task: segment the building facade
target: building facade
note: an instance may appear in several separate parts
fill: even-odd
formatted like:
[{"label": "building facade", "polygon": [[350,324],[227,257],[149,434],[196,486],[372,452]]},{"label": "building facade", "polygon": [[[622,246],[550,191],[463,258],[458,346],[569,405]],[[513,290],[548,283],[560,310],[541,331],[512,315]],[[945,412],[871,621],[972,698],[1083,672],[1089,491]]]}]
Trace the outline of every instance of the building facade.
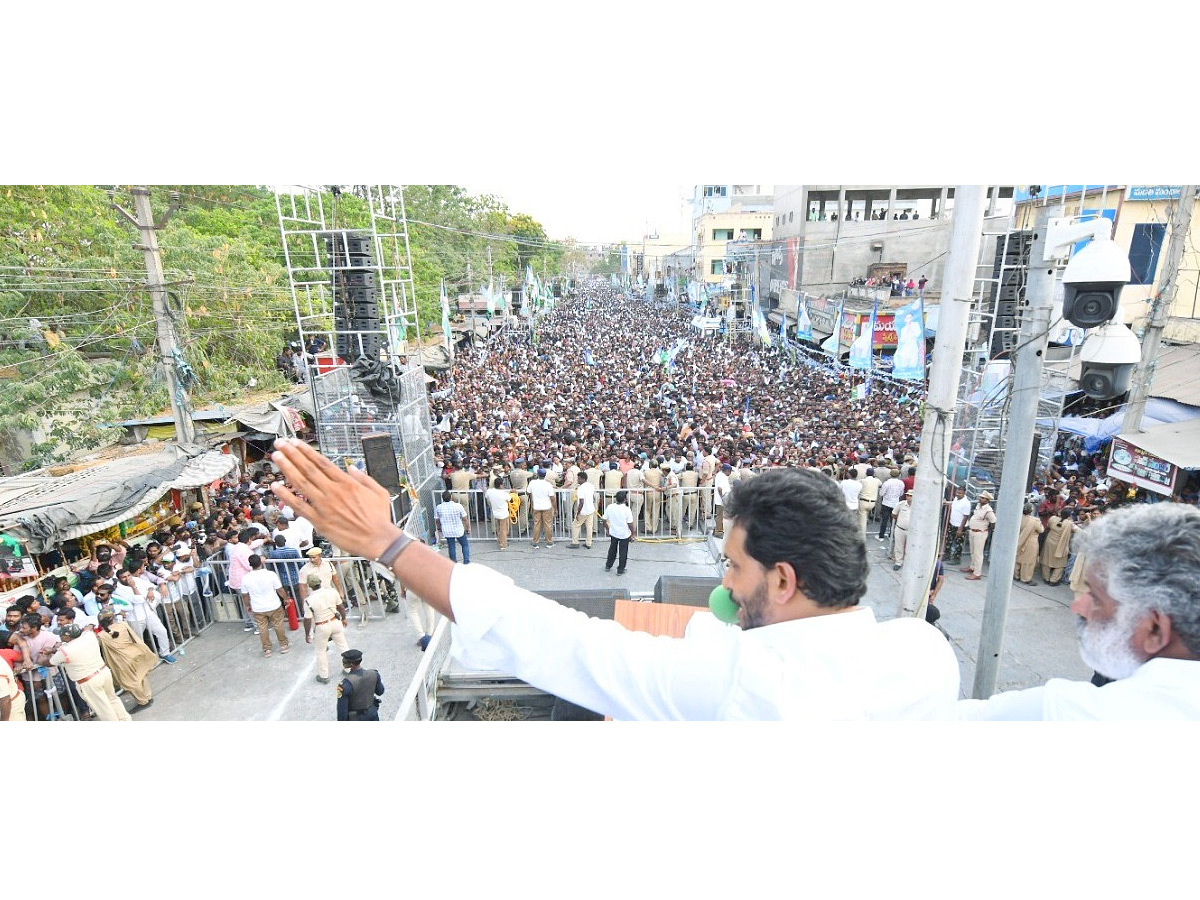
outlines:
[{"label": "building facade", "polygon": [[[1132,279],[1121,292],[1118,319],[1139,332],[1147,323],[1151,300],[1162,288],[1171,233],[1170,222],[1183,186],[1157,185],[1057,185],[1042,187],[1034,197],[1028,188],[1018,193],[1018,221],[1021,209],[1029,205],[1058,206],[1058,215],[1066,217],[1101,215],[1114,221],[1113,241],[1129,255]],[[1200,342],[1200,257],[1194,238],[1186,243],[1176,279],[1175,296],[1163,334],[1168,341]],[[1199,203],[1194,208],[1190,230],[1195,236],[1200,207]]]}]

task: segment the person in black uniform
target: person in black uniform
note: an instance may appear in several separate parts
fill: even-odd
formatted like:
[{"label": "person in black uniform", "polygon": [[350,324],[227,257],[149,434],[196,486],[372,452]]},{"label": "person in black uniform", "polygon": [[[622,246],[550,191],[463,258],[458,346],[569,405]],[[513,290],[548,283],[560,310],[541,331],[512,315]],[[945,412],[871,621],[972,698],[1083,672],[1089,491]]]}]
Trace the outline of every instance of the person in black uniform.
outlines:
[{"label": "person in black uniform", "polygon": [[337,721],[379,721],[378,710],[378,696],[384,694],[384,686],[378,671],[361,668],[362,652],[356,649],[350,649],[342,654],[343,666],[345,673],[337,688]]}]

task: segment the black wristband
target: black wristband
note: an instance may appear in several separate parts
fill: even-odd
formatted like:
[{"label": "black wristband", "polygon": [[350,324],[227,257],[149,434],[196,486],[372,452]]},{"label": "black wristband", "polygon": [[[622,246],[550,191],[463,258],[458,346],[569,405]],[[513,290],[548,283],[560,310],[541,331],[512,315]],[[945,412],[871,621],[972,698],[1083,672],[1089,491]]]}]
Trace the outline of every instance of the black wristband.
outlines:
[{"label": "black wristband", "polygon": [[407,545],[412,542],[412,538],[405,533],[401,532],[401,534],[374,560],[390,569],[398,556]]}]

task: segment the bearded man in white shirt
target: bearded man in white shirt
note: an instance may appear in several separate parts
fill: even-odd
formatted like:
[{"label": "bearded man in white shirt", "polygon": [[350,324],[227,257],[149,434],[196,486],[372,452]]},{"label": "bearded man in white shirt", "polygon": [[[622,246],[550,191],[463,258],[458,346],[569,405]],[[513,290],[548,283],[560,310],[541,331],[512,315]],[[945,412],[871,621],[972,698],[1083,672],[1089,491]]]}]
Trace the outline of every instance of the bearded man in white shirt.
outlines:
[{"label": "bearded man in white shirt", "polygon": [[997,694],[986,700],[963,700],[957,705],[960,719],[1033,720],[1110,720],[1129,721],[1200,720],[1200,509],[1182,504],[1162,503],[1129,507],[1107,513],[1079,534],[1087,558],[1083,592],[1076,595],[1070,609],[1077,614],[1082,661],[1113,682],[1100,687],[1090,682],[1052,679],[1040,687]]},{"label": "bearded man in white shirt", "polygon": [[939,719],[952,717],[959,684],[957,659],[937,629],[913,617],[878,623],[870,609],[856,607],[866,590],[868,564],[864,539],[835,482],[808,470],[776,469],[735,487],[726,500],[732,524],[724,549],[730,564],[723,580],[739,610],[737,627],[715,627],[681,641],[628,631],[616,622],[595,619],[515,586],[511,579],[483,566],[458,566],[407,536],[391,523],[388,492],[363,473],[342,471],[303,442],[280,440],[273,458],[295,489],[319,503],[319,509],[280,484],[272,488],[339,546],[381,562],[453,623],[452,654],[465,665],[504,672],[587,709],[619,719]]}]

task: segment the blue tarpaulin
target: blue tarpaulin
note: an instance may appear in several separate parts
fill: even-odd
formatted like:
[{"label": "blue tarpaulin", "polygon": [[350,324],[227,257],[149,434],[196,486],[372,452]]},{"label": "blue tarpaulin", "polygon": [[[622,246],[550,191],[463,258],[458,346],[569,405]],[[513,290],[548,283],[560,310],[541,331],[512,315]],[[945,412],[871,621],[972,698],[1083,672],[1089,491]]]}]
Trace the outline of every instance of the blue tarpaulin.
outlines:
[{"label": "blue tarpaulin", "polygon": [[[1093,453],[1109,442],[1113,437],[1121,432],[1127,407],[1123,406],[1115,414],[1103,419],[1080,417],[1063,417],[1058,424],[1059,431],[1085,436],[1084,446],[1085,452]],[[1200,408],[1166,399],[1151,397],[1147,402],[1142,423],[1143,430],[1162,424],[1184,422],[1200,417]],[[1052,425],[1052,419],[1042,419],[1039,424]]]}]

